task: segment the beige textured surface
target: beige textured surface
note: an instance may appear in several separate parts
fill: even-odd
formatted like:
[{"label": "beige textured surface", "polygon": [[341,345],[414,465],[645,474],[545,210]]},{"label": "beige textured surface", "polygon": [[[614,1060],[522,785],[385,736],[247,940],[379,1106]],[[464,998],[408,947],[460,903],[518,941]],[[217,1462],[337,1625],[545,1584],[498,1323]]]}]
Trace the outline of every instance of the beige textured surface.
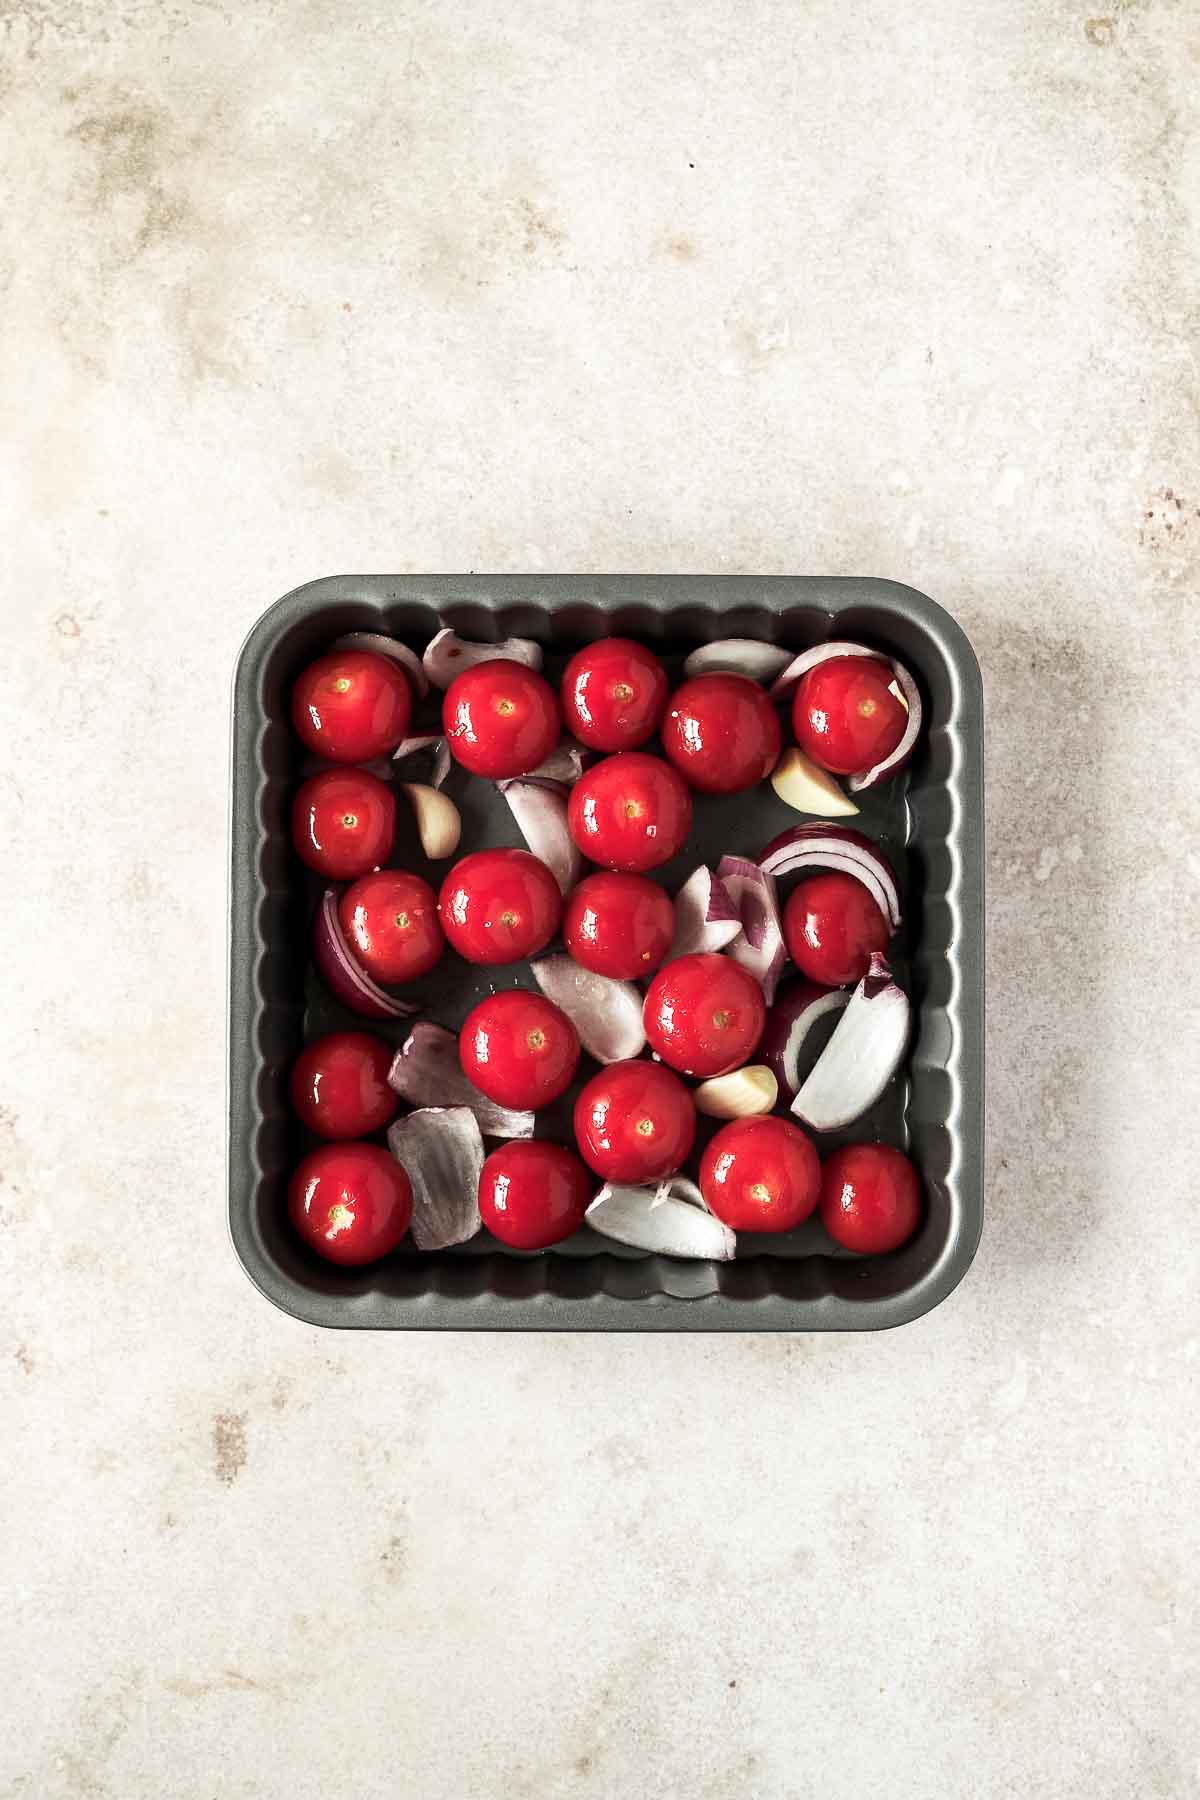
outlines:
[{"label": "beige textured surface", "polygon": [[[2,1110],[0,1791],[6,1796],[675,1800],[1030,1800],[1192,1796],[1200,1786],[1198,1540],[1197,817],[1200,524],[1196,340],[1200,15],[1186,0],[1113,0],[1104,17],[1063,1],[461,0],[454,4],[1,0],[4,843],[9,847]],[[226,1247],[222,1164],[224,819],[228,676],[240,637],[272,596],[318,572],[459,567],[877,572],[917,584],[955,609],[979,648],[990,702],[990,1211],[975,1271],[941,1311],[900,1333],[864,1340],[339,1339],[279,1317],[253,1295]]]}]

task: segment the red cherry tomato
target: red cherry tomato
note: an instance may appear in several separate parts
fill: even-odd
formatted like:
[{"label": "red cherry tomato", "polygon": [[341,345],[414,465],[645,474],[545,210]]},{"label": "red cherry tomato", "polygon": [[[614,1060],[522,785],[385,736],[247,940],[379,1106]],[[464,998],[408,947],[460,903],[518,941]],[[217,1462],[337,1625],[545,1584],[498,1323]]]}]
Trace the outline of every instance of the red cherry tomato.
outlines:
[{"label": "red cherry tomato", "polygon": [[351,1139],[365,1136],[387,1125],[397,1111],[398,1099],[386,1080],[394,1053],[383,1041],[364,1032],[347,1031],[328,1034],[307,1045],[293,1065],[290,1086],[293,1110],[310,1131],[326,1139]]},{"label": "red cherry tomato", "polygon": [[492,1152],[484,1162],[479,1185],[479,1205],[483,1224],[499,1240],[516,1249],[531,1251],[545,1248],[568,1237],[581,1225],[595,1185],[582,1161],[571,1150],[551,1142],[536,1140],[505,1143]]},{"label": "red cherry tomato", "polygon": [[299,856],[309,867],[334,880],[350,880],[375,868],[389,856],[395,836],[396,812],[394,795],[385,783],[362,769],[332,769],[320,772],[302,783],[294,799],[292,814],[292,838]]},{"label": "red cherry tomato", "polygon": [[556,746],[561,735],[561,717],[556,693],[541,676],[523,664],[498,658],[472,666],[454,679],[443,701],[443,723],[450,751],[457,761],[473,773],[496,779],[511,778],[536,768]]},{"label": "red cherry tomato", "polygon": [[793,702],[793,728],[798,746],[821,767],[838,774],[856,774],[874,767],[895,749],[906,729],[909,715],[904,704],[890,688],[894,679],[889,662],[874,658],[852,656],[831,658],[808,670],[798,683]]},{"label": "red cherry tomato", "polygon": [[866,888],[855,877],[838,871],[827,871],[804,878],[791,893],[784,908],[782,924],[789,955],[803,973],[815,982],[834,987],[857,983],[867,972],[872,952],[885,950],[891,936],[890,924]]},{"label": "red cherry tomato", "polygon": [[341,896],[338,903],[339,919],[349,947],[368,974],[380,983],[397,984],[417,979],[435,966],[443,953],[445,941],[438,917],[437,898],[430,884],[417,875],[388,868],[359,878]]},{"label": "red cherry tomato", "polygon": [[395,662],[373,653],[353,650],[334,650],[308,666],[297,680],[292,695],[292,719],[297,734],[309,749],[336,763],[358,763],[391,753],[403,739],[411,717],[412,695],[407,679]]},{"label": "red cherry tomato", "polygon": [[691,821],[691,800],[686,785],[671,767],[656,757],[639,752],[624,752],[604,759],[578,779],[571,791],[568,812],[569,829],[575,843],[587,858],[616,871],[643,872],[667,862],[685,845]]},{"label": "red cherry tomato", "polygon": [[737,1119],[721,1129],[705,1149],[700,1168],[700,1188],[711,1211],[735,1231],[773,1232],[790,1230],[809,1216],[818,1204],[821,1184],[820,1162],[813,1144],[797,1126],[779,1117]]},{"label": "red cherry tomato", "polygon": [[480,1000],[465,1020],[459,1038],[460,1063],[470,1081],[497,1104],[515,1109],[536,1110],[550,1103],[565,1091],[573,1079],[580,1055],[580,1042],[574,1026],[560,1008],[541,995],[521,989],[509,989]]},{"label": "red cherry tomato", "polygon": [[696,1129],[695,1107],[688,1089],[672,1071],[650,1061],[632,1060],[607,1065],[583,1087],[574,1108],[574,1128],[579,1150],[586,1163],[606,1181],[642,1183],[657,1179],[677,1170],[691,1151]]},{"label": "red cherry tomato", "polygon": [[295,1171],[289,1184],[288,1207],[291,1223],[305,1242],[323,1258],[346,1267],[372,1263],[396,1247],[407,1232],[412,1212],[412,1187],[406,1171],[386,1150],[368,1143],[341,1143],[322,1146],[305,1158]]},{"label": "red cherry tomato", "polygon": [[749,972],[728,957],[713,953],[697,953],[673,959],[655,976],[646,993],[642,1021],[651,1047],[671,1067],[694,1078],[705,1079],[729,1072],[747,1062],[762,1033],[767,1013],[762,987]]},{"label": "red cherry tomato", "polygon": [[756,785],[770,774],[778,759],[783,738],[776,710],[759,683],[737,673],[710,673],[685,682],[670,698],[661,732],[664,753],[692,788],[711,793],[734,793]]},{"label": "red cherry tomato", "polygon": [[468,962],[498,964],[520,960],[543,948],[559,927],[563,899],[557,882],[545,864],[527,852],[513,847],[478,851],[461,859],[447,875],[439,895],[439,918],[448,941]]},{"label": "red cherry tomato", "polygon": [[614,978],[630,980],[654,973],[666,955],[674,934],[674,904],[661,886],[639,875],[603,872],[588,876],[567,895],[563,921],[563,940],[570,955],[585,969]]},{"label": "red cherry tomato", "polygon": [[820,1218],[827,1233],[841,1246],[862,1254],[882,1254],[895,1249],[911,1237],[919,1224],[921,1203],[919,1179],[909,1159],[897,1149],[877,1144],[856,1144],[837,1149],[826,1159],[821,1173]]},{"label": "red cherry tomato", "polygon": [[611,636],[576,652],[566,667],[561,686],[562,709],[568,729],[582,743],[593,749],[609,752],[635,749],[646,742],[656,731],[666,705],[669,683],[660,661],[647,648],[630,639]]}]

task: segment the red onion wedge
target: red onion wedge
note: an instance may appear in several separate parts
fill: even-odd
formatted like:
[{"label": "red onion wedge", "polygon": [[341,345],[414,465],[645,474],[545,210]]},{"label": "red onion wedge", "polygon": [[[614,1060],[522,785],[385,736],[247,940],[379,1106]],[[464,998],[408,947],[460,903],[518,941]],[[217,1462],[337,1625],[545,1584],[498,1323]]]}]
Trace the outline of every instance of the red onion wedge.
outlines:
[{"label": "red onion wedge", "polygon": [[859,656],[885,662],[889,660],[885,654],[857,643],[845,641],[834,641],[814,646],[792,658],[775,679],[770,689],[771,697],[777,700],[785,698],[808,670],[826,661],[836,658]]},{"label": "red onion wedge", "polygon": [[458,674],[477,663],[494,660],[514,660],[538,672],[542,669],[543,655],[540,645],[530,640],[511,638],[495,644],[477,643],[462,639],[452,629],[444,628],[436,634],[425,649],[423,660],[426,675],[435,688],[446,690]]},{"label": "red onion wedge", "polygon": [[773,682],[770,692],[773,699],[784,699],[808,670],[834,658],[853,656],[889,663],[893,673],[893,687],[905,705],[908,715],[905,731],[895,749],[880,763],[849,778],[848,784],[851,792],[861,792],[896,774],[908,762],[916,745],[922,722],[922,705],[919,690],[909,670],[900,662],[866,646],[852,642],[836,641],[813,647],[794,658]]},{"label": "red onion wedge", "polygon": [[668,958],[702,952],[722,951],[738,937],[742,929],[741,916],[723,882],[707,866],[701,866],[689,877],[675,897],[675,933]]},{"label": "red onion wedge", "polygon": [[726,953],[759,981],[768,1005],[772,1002],[787,956],[780,919],[775,880],[756,863],[740,857],[725,856],[718,865],[717,874],[738,911],[743,930],[727,947]]},{"label": "red onion wedge", "polygon": [[843,988],[826,988],[803,977],[796,977],[779,988],[755,1054],[774,1073],[780,1096],[790,1101],[800,1088],[799,1062],[809,1034],[819,1019],[844,1008],[850,1000],[850,990]]},{"label": "red onion wedge", "polygon": [[911,1009],[908,998],[893,979],[884,956],[874,953],[866,977],[856,986],[829,1042],[792,1103],[791,1112],[813,1129],[824,1132],[838,1129],[855,1121],[880,1098],[905,1055],[910,1033]]},{"label": "red onion wedge", "polygon": [[473,1113],[484,1135],[523,1139],[533,1136],[534,1113],[502,1107],[477,1090],[460,1068],[457,1035],[430,1021],[422,1020],[415,1023],[406,1042],[396,1054],[388,1076],[389,1084],[410,1106],[422,1109],[438,1107],[466,1107]]},{"label": "red onion wedge", "polygon": [[451,768],[451,758],[447,741],[441,733],[415,734],[405,738],[393,753],[392,761],[402,761],[425,750],[432,749],[436,751],[430,785],[437,790],[441,788]]},{"label": "red onion wedge", "polygon": [[604,1184],[587,1209],[586,1222],[599,1233],[620,1242],[651,1253],[704,1260],[727,1261],[734,1259],[736,1244],[735,1234],[711,1213],[687,1201],[662,1195],[661,1189],[620,1184]]},{"label": "red onion wedge", "polygon": [[553,782],[569,789],[579,779],[589,760],[589,754],[581,745],[565,737],[545,760],[523,779]]},{"label": "red onion wedge", "polygon": [[482,1227],[477,1194],[485,1154],[479,1124],[469,1107],[456,1106],[419,1109],[396,1120],[387,1131],[388,1148],[409,1176],[413,1190],[412,1237],[418,1250],[435,1251],[470,1240]]},{"label": "red onion wedge", "polygon": [[791,653],[778,646],[756,639],[734,638],[704,645],[690,653],[684,662],[684,674],[688,678],[715,672],[734,672],[763,683],[777,676],[791,660]]},{"label": "red onion wedge", "polygon": [[870,839],[854,828],[828,821],[817,821],[792,827],[774,839],[759,853],[758,865],[775,878],[813,868],[832,868],[851,874],[861,881],[895,931],[901,922],[899,892],[894,872],[884,856]]},{"label": "red onion wedge", "polygon": [[696,1182],[677,1172],[660,1181],[654,1189],[651,1207],[656,1207],[671,1199],[682,1200],[705,1211],[709,1211],[701,1190]]},{"label": "red onion wedge", "polygon": [[398,1000],[376,983],[361,966],[347,945],[338,915],[337,892],[331,888],[324,893],[314,921],[313,954],[317,970],[335,997],[350,1009],[364,1016],[379,1019],[407,1017],[419,1010],[417,1003]]},{"label": "red onion wedge", "polygon": [[899,742],[889,756],[869,769],[851,776],[848,783],[851,792],[860,792],[871,788],[900,771],[910,759],[916,746],[922,724],[923,710],[919,690],[913,676],[903,664],[892,659],[893,689],[898,689],[908,714],[905,730]]},{"label": "red onion wedge", "polygon": [[369,652],[387,657],[399,664],[409,679],[418,697],[423,697],[429,692],[429,681],[419,657],[404,644],[392,637],[378,633],[360,631],[345,634],[335,641],[334,649],[343,648]]},{"label": "red onion wedge", "polygon": [[584,859],[569,833],[567,802],[562,784],[523,777],[501,780],[498,785],[510,808],[531,853],[549,867],[565,896],[576,884],[583,873]]},{"label": "red onion wedge", "polygon": [[584,1051],[603,1064],[636,1058],[645,1046],[642,996],[634,984],[589,971],[564,954],[540,958],[530,965],[540,991],[566,1014],[577,1031]]}]

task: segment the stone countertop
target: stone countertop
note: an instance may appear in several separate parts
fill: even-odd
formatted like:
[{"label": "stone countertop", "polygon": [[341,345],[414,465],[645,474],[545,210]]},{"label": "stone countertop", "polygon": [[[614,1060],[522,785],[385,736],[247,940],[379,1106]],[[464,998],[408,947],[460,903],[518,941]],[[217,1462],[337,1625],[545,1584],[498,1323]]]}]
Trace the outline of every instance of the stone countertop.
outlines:
[{"label": "stone countertop", "polygon": [[[0,1106],[3,1478],[0,1791],[10,1797],[701,1800],[1110,1800],[1195,1794],[1200,1777],[1198,1553],[1197,698],[1200,501],[1195,343],[1200,45],[1195,12],[1166,0],[924,5],[746,0],[217,5],[205,0],[12,0],[0,9],[4,742],[9,951]],[[989,1190],[984,1242],[967,1282],[935,1313],[896,1333],[857,1338],[324,1335],[277,1314],[250,1289],[226,1243],[223,1159],[225,824],[229,678],[240,639],[273,596],[321,572],[462,569],[881,573],[927,590],[960,617],[981,656],[989,704]]]}]

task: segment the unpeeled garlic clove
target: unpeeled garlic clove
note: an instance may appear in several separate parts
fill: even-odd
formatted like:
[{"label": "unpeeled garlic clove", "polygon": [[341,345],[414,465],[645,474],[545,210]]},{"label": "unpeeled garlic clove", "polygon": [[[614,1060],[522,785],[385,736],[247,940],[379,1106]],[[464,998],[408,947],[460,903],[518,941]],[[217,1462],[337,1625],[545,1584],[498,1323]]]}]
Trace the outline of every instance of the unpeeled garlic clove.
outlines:
[{"label": "unpeeled garlic clove", "polygon": [[401,788],[413,808],[419,841],[424,854],[430,861],[450,857],[458,847],[461,833],[461,819],[458,808],[448,796],[436,788],[425,784],[401,783]]},{"label": "unpeeled garlic clove", "polygon": [[799,812],[820,816],[856,816],[860,809],[845,793],[832,775],[822,769],[797,747],[793,746],[784,750],[770,777],[772,787],[779,798]]},{"label": "unpeeled garlic clove", "polygon": [[731,1073],[704,1081],[693,1091],[693,1100],[698,1111],[707,1116],[723,1119],[733,1119],[766,1115],[772,1111],[778,1099],[778,1085],[774,1073],[766,1065],[747,1065]]}]

